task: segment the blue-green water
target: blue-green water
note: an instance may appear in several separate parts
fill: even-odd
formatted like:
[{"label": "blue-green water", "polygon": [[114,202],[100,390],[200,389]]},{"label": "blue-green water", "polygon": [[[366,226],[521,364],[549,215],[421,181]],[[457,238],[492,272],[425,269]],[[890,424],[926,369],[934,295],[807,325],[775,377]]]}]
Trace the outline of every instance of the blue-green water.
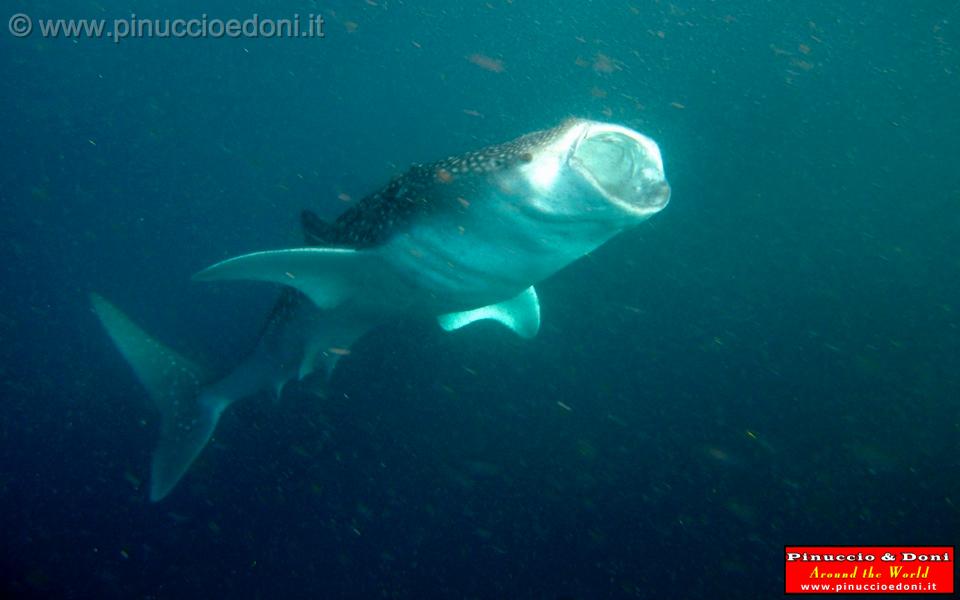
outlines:
[{"label": "blue-green water", "polygon": [[[784,544],[952,544],[960,531],[960,254],[960,6],[955,2],[477,2],[98,2],[8,2],[1,23],[18,11],[39,18],[240,18],[322,14],[324,39],[100,39],[16,38],[0,27],[0,250],[0,513],[2,585],[7,595],[60,597],[769,598],[782,594]],[[401,321],[372,332],[342,361],[325,399],[291,386],[282,400],[250,399],[226,412],[213,442],[169,500],[149,504],[145,481],[158,427],[145,393],[90,312],[86,293],[99,290],[171,346],[225,368],[246,353],[277,291],[265,285],[191,283],[190,274],[229,255],[300,244],[297,215],[306,206],[330,218],[407,167],[554,125],[569,115],[618,122],[658,140],[674,192],[667,210],[540,285],[544,328],[529,342],[487,323],[446,335],[429,322]]]}]

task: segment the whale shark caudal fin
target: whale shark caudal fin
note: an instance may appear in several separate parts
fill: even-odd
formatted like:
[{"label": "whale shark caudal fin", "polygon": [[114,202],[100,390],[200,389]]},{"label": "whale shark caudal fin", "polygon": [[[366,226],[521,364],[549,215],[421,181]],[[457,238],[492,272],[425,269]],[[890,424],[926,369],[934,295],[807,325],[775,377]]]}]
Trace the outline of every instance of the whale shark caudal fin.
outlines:
[{"label": "whale shark caudal fin", "polygon": [[233,398],[222,398],[203,392],[203,385],[209,381],[206,371],[150,337],[119,310],[99,295],[91,294],[90,298],[95,312],[115,344],[147,391],[161,415],[160,441],[152,456],[150,501],[158,501],[168,494],[184,474],[211,437],[221,413],[232,402]]},{"label": "whale shark caudal fin", "polygon": [[537,333],[540,326],[540,305],[535,289],[531,286],[515,297],[499,303],[471,310],[441,315],[437,317],[439,325],[446,331],[453,331],[480,320],[489,319],[499,322],[524,338],[533,338]]}]

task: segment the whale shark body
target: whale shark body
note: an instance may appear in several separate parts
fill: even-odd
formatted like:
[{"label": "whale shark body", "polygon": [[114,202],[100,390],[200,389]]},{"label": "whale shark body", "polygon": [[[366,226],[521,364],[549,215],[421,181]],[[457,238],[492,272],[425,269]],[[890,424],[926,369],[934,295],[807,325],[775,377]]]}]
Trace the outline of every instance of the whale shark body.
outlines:
[{"label": "whale shark body", "polygon": [[322,370],[328,378],[338,359],[363,334],[385,321],[410,315],[435,318],[443,330],[452,331],[479,320],[493,319],[526,339],[536,334],[540,324],[540,307],[534,285],[667,206],[670,194],[658,145],[643,135],[623,126],[584,120],[569,120],[553,129],[531,133],[515,140],[430,164],[415,166],[329,223],[306,210],[302,213],[305,247],[251,253],[215,264],[193,276],[200,281],[255,280],[283,284],[282,293],[263,327],[257,347],[226,375],[219,378],[152,338],[109,302],[95,294],[90,297],[96,314],[150,396],[161,414],[160,440],[152,458],[150,499],[159,501],[173,489],[211,437],[221,413],[237,400],[267,391],[279,394],[285,383]]}]

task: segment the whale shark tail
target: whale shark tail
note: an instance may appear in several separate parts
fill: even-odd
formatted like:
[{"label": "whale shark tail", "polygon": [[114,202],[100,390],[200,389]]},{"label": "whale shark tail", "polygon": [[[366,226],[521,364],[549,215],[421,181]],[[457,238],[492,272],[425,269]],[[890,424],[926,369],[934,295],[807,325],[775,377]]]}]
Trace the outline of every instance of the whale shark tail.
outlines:
[{"label": "whale shark tail", "polygon": [[113,341],[147,391],[161,416],[160,440],[152,456],[150,498],[154,502],[163,498],[170,492],[202,450],[211,436],[222,412],[235,399],[215,395],[203,389],[210,380],[207,371],[152,338],[113,305],[97,294],[91,294],[90,299],[96,314]]}]

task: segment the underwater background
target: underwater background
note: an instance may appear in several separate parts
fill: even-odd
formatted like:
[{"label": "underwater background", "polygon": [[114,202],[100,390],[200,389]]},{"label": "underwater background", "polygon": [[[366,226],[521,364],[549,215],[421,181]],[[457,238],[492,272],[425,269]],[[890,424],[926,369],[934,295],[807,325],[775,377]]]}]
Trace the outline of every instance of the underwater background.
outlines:
[{"label": "underwater background", "polygon": [[[784,544],[956,544],[960,525],[960,7],[958,2],[590,1],[234,1],[7,0],[1,24],[14,12],[48,18],[238,18],[323,14],[323,39],[111,39],[15,37],[0,27],[0,566],[5,597],[774,598],[782,595]],[[240,402],[224,414],[213,441],[170,497],[155,505],[147,500],[147,474],[159,423],[141,386],[90,310],[88,293],[101,292],[167,345],[223,369],[247,353],[277,292],[270,284],[199,284],[189,277],[205,266],[243,252],[300,245],[300,208],[332,218],[415,162],[427,162],[553,126],[570,115],[614,122],[645,132],[659,142],[673,193],[667,209],[538,286],[544,327],[527,342],[495,324],[480,323],[448,335],[426,320],[392,323],[363,338],[342,361],[325,396],[292,384],[279,402],[263,397]]]}]

